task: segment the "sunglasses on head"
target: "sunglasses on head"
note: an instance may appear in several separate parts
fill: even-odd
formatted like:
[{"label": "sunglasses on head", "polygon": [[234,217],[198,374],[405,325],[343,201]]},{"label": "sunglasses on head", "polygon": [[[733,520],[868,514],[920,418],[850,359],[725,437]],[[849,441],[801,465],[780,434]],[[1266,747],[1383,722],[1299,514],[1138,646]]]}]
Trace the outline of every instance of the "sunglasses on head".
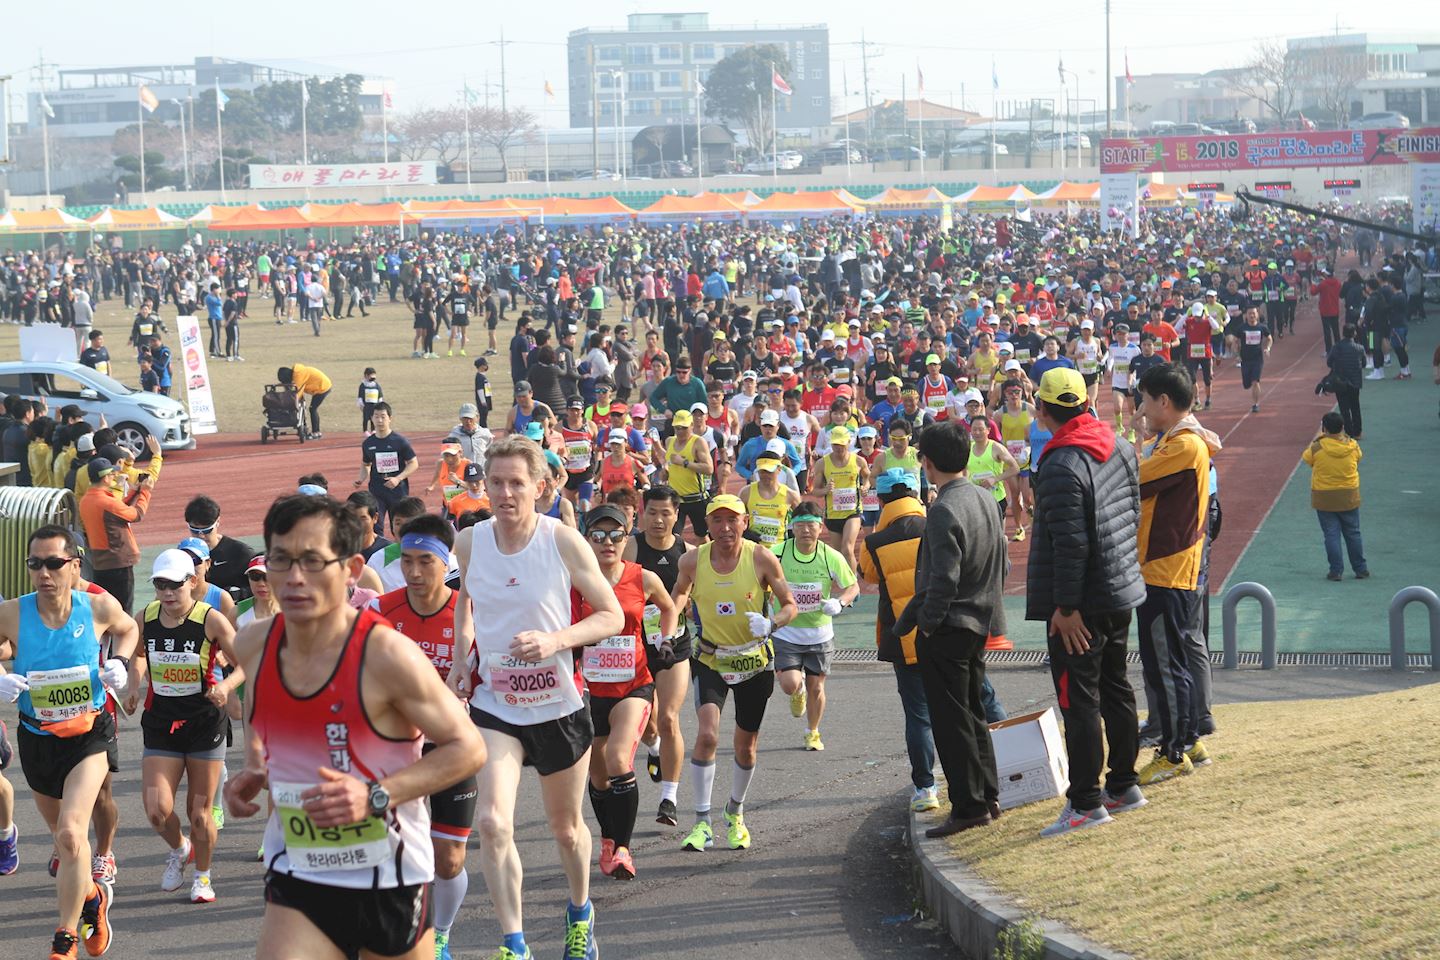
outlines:
[{"label": "sunglasses on head", "polygon": [[79,558],[65,556],[35,557],[31,556],[26,558],[26,565],[29,570],[37,571],[43,568],[52,571],[57,571],[64,568],[67,564]]},{"label": "sunglasses on head", "polygon": [[629,535],[628,531],[621,529],[604,530],[597,529],[589,531],[586,535],[591,542],[597,544],[603,544],[608,541],[613,544],[618,544],[624,541]]},{"label": "sunglasses on head", "polygon": [[152,585],[157,593],[168,591],[180,590],[187,585],[184,581],[174,581],[160,578],[156,578],[152,580]]}]

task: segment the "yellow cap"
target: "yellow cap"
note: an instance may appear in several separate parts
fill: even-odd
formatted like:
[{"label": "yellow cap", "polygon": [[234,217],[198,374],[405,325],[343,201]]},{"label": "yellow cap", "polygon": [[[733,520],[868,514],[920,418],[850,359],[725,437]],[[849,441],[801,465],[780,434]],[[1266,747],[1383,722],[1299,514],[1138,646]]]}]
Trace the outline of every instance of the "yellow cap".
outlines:
[{"label": "yellow cap", "polygon": [[1074,369],[1057,367],[1046,371],[1042,377],[1036,395],[1038,399],[1066,407],[1077,407],[1085,405],[1088,401],[1087,387],[1082,375]]},{"label": "yellow cap", "polygon": [[746,507],[739,497],[728,494],[721,494],[712,498],[707,506],[706,511],[707,516],[721,510],[727,510],[742,516],[747,514]]},{"label": "yellow cap", "polygon": [[671,423],[673,427],[690,427],[694,421],[692,415],[689,411],[683,410],[675,412],[672,416]]},{"label": "yellow cap", "polygon": [[850,441],[850,431],[845,426],[836,426],[829,432],[829,438],[832,444],[848,445]]}]

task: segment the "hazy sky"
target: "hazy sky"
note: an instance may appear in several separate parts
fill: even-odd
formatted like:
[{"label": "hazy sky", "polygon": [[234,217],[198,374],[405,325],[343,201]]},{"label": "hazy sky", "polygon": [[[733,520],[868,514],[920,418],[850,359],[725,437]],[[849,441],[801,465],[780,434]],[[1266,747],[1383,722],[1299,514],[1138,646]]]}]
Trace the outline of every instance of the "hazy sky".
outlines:
[{"label": "hazy sky", "polygon": [[[505,33],[508,101],[537,110],[547,125],[566,126],[566,38],[569,31],[588,26],[622,26],[626,13],[704,10],[695,2],[635,2],[603,5],[565,0],[528,4],[472,4],[418,0],[395,2],[313,0],[299,6],[201,4],[154,0],[135,5],[63,0],[51,4],[7,3],[0,38],[0,73],[12,74],[12,118],[24,118],[23,99],[40,56],[64,68],[191,61],[197,55],[263,59],[299,59],[393,79],[396,111],[457,101],[462,83],[500,95],[500,29]],[[899,97],[903,74],[913,97],[917,64],[924,73],[927,99],[962,106],[962,92],[970,108],[988,113],[993,57],[1002,99],[1056,96],[1058,59],[1079,75],[1080,97],[1104,102],[1104,1],[1037,0],[1008,4],[887,0],[883,3],[799,4],[731,0],[711,12],[712,24],[825,22],[830,26],[833,112],[862,105],[861,35],[870,43],[870,83],[872,98]],[[1416,33],[1427,3],[1409,0],[1360,11],[1340,0],[1263,4],[1248,0],[1214,0],[1187,8],[1135,0],[1115,0],[1112,4],[1112,73],[1123,74],[1126,51],[1132,72],[1198,71],[1240,64],[1259,39],[1335,32]],[[552,102],[542,95],[547,79],[557,94]]]}]

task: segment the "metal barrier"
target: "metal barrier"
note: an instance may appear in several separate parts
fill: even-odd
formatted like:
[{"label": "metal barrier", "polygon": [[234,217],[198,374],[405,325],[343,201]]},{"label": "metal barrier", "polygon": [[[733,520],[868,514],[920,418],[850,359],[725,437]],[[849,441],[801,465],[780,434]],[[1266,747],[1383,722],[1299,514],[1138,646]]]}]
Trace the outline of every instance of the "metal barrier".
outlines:
[{"label": "metal barrier", "polygon": [[1395,594],[1389,605],[1389,628],[1391,659],[1391,670],[1404,672],[1407,668],[1404,614],[1406,606],[1413,602],[1420,602],[1428,608],[1429,617],[1431,671],[1440,671],[1440,596],[1430,589],[1420,586],[1411,586],[1402,589]]},{"label": "metal barrier", "polygon": [[1261,633],[1262,669],[1274,669],[1277,663],[1276,642],[1276,608],[1273,596],[1264,585],[1254,582],[1243,582],[1234,585],[1225,593],[1222,609],[1223,669],[1237,669],[1239,664],[1236,606],[1241,599],[1252,597],[1259,601],[1262,615]]},{"label": "metal barrier", "polygon": [[29,535],[36,529],[47,524],[55,524],[79,531],[79,516],[77,502],[73,492],[65,488],[0,486],[0,594],[9,599],[32,591],[24,563]]}]

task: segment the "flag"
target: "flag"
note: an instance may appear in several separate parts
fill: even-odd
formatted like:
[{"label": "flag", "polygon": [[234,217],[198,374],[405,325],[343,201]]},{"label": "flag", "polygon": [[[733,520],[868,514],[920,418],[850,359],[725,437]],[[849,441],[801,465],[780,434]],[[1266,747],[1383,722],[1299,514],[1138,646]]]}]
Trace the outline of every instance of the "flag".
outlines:
[{"label": "flag", "polygon": [[697,75],[695,83],[695,89],[697,97],[704,94],[706,92],[702,82]]},{"label": "flag", "polygon": [[55,119],[55,111],[42,92],[40,96],[39,105],[48,118]]},{"label": "flag", "polygon": [[1065,81],[1065,69],[1063,63],[1063,55],[1059,60],[1057,70],[1061,84],[1064,85]]},{"label": "flag", "polygon": [[996,62],[992,56],[992,90],[998,91],[1000,85],[999,83]]},{"label": "flag", "polygon": [[216,104],[218,110],[223,112],[230,98],[223,92],[219,86],[217,77],[215,84]]},{"label": "flag", "polygon": [[386,89],[383,94],[383,106],[387,109],[393,109],[393,102],[391,93]]},{"label": "flag", "polygon": [[924,91],[924,82],[923,71],[917,62],[918,91],[921,97],[923,97]]},{"label": "flag", "polygon": [[544,82],[544,92],[545,96],[553,100],[555,97],[555,93],[550,82],[548,80]]},{"label": "flag", "polygon": [[793,94],[792,88],[778,72],[772,68],[772,88],[774,91],[788,96]]},{"label": "flag", "polygon": [[147,112],[153,112],[159,107],[159,101],[155,94],[146,86],[142,84],[139,88],[138,95],[139,104],[144,107]]},{"label": "flag", "polygon": [[475,103],[477,99],[477,94],[468,87],[468,81],[463,86],[463,95],[465,104],[469,105]]},{"label": "flag", "polygon": [[1125,68],[1125,77],[1127,86],[1133,86],[1135,82],[1128,63],[1128,50],[1124,54]]},{"label": "flag", "polygon": [[305,79],[303,77],[300,82],[300,92],[302,104],[308,104],[310,97],[308,91],[308,87]]}]

